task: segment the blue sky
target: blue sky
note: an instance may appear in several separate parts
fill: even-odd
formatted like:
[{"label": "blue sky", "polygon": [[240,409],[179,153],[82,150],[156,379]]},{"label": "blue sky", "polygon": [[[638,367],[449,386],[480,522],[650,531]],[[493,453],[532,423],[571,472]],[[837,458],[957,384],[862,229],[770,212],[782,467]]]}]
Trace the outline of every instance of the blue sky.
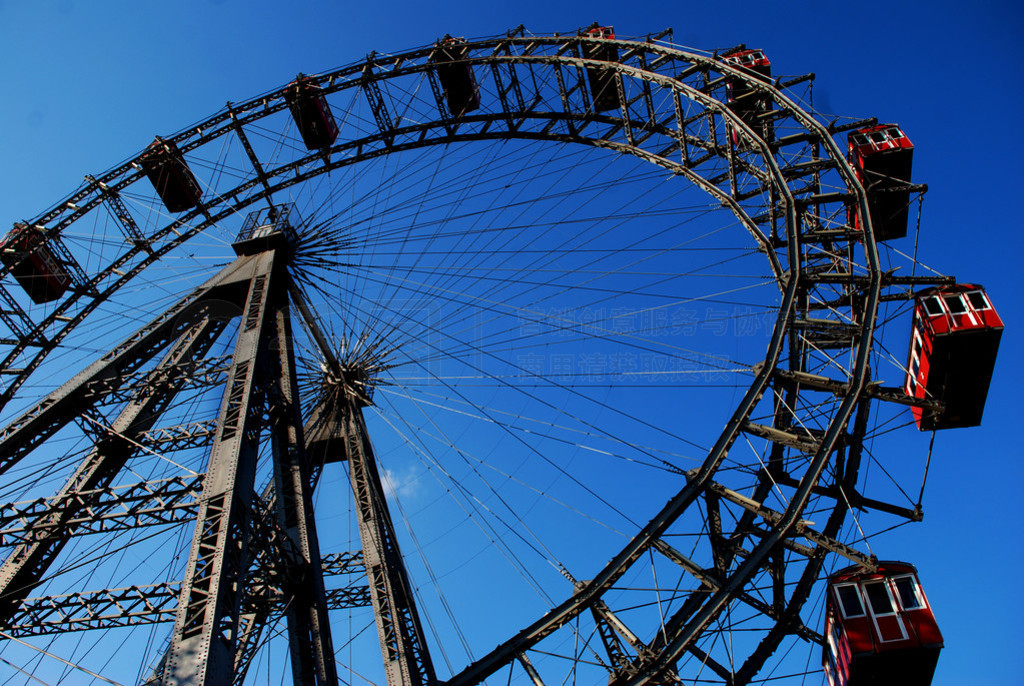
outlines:
[{"label": "blue sky", "polygon": [[[816,72],[815,101],[824,112],[899,122],[915,144],[914,180],[928,184],[919,249],[920,261],[940,271],[985,286],[1007,325],[982,427],[941,433],[937,438],[925,501],[925,520],[899,537],[902,548],[882,555],[916,563],[947,640],[934,684],[1010,683],[1023,668],[1019,615],[1024,609],[1024,592],[1014,579],[1024,558],[1016,527],[1024,512],[1018,489],[1024,474],[1016,432],[1021,404],[1015,391],[1024,381],[1016,358],[1024,352],[1019,331],[1024,314],[1020,262],[1024,246],[1016,202],[1021,188],[1019,114],[1024,107],[1020,88],[1024,75],[1019,49],[1024,10],[1011,2],[929,3],[692,2],[688,3],[524,2],[506,4],[300,2],[292,4],[227,0],[155,4],[131,2],[0,2],[0,167],[0,226],[35,215],[74,189],[86,173],[99,173],[138,151],[157,134],[172,133],[219,110],[226,101],[240,101],[290,81],[298,71],[319,72],[356,61],[371,51],[388,52],[427,44],[443,34],[478,36],[498,34],[523,23],[533,33],[570,32],[593,21],[614,25],[619,35],[638,36],[673,27],[675,43],[709,50],[741,44],[765,49],[778,73]],[[927,442],[907,441],[916,459]]]}]

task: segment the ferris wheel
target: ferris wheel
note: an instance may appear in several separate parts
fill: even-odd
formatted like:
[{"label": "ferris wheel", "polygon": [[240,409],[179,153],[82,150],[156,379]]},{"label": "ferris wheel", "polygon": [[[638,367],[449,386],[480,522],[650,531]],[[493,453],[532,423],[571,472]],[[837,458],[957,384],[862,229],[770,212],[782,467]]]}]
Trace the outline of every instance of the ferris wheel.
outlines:
[{"label": "ferris wheel", "polygon": [[916,222],[922,187],[904,169],[871,169],[868,149],[910,149],[900,129],[871,120],[823,119],[811,107],[811,76],[773,77],[765,54],[742,46],[710,54],[680,49],[654,36],[627,40],[597,26],[571,35],[452,38],[295,80],[156,141],[14,230],[4,242],[0,399],[0,544],[0,657],[14,679],[107,683],[530,684],[749,683],[821,679],[827,579],[838,568],[878,569],[873,533],[920,519],[925,461],[890,460],[884,441],[897,427],[957,425],[927,382],[909,386],[907,344],[917,289],[979,291],[917,266],[899,240]]}]

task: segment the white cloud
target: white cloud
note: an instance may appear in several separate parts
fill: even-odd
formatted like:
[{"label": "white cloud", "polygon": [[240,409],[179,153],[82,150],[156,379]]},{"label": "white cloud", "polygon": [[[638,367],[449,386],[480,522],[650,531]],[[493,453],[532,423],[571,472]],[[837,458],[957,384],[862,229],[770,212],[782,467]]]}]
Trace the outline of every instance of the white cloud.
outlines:
[{"label": "white cloud", "polygon": [[397,496],[403,498],[415,497],[419,491],[419,477],[416,469],[412,465],[400,470],[385,469],[382,478],[382,485],[387,499],[393,499]]}]

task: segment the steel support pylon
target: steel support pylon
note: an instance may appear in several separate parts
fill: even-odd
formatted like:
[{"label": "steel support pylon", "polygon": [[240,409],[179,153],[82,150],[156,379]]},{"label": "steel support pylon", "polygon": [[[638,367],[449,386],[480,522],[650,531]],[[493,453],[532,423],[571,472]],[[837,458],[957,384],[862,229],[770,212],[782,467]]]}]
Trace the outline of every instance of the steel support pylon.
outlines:
[{"label": "steel support pylon", "polygon": [[355,502],[366,570],[388,686],[429,686],[437,683],[431,659],[424,640],[424,634],[417,611],[411,586],[399,547],[362,411],[368,398],[358,389],[347,384],[343,373],[338,390],[326,411],[332,434],[340,440],[332,444],[343,451],[343,458],[348,462],[349,476]]},{"label": "steel support pylon", "polygon": [[274,464],[274,518],[280,535],[280,554],[267,557],[279,563],[274,578],[290,601],[286,612],[295,684],[333,684],[337,682],[313,512],[303,438],[288,306],[288,276],[275,249],[239,259],[247,264],[247,294],[243,303],[236,343],[198,511],[188,566],[180,594],[174,630],[162,671],[161,684],[230,684],[246,666],[237,662],[240,636],[252,634],[253,622],[241,623],[250,568],[257,554],[254,548],[260,508],[253,502],[259,439],[264,427],[270,431]]},{"label": "steel support pylon", "polygon": [[[39,612],[27,598],[75,534],[87,533],[112,492],[110,485],[144,447],[143,441],[182,389],[195,382],[209,383],[204,357],[218,337],[238,321],[206,472],[188,489],[195,493],[195,529],[185,576],[180,586],[174,628],[163,659],[146,684],[230,684],[243,678],[257,638],[274,613],[287,619],[294,683],[325,686],[337,683],[323,572],[312,506],[313,472],[307,460],[290,319],[289,293],[294,291],[286,267],[287,251],[278,247],[242,256],[29,410],[0,433],[0,473],[11,468],[45,440],[76,420],[96,443],[59,492],[24,523],[25,533],[0,568],[0,625],[12,626],[27,613]],[[254,494],[257,460],[264,437],[270,442],[274,479],[261,497]],[[98,409],[104,402],[128,398],[115,420],[108,422]],[[160,360],[146,373],[138,372],[153,360]]]}]

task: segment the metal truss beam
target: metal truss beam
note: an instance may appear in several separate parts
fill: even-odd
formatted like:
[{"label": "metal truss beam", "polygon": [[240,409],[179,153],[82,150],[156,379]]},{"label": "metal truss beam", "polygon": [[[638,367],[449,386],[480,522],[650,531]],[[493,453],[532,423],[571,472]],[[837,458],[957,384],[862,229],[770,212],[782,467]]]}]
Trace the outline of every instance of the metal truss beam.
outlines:
[{"label": "metal truss beam", "polygon": [[[590,608],[603,643],[612,663],[612,676],[616,678],[633,674],[635,666],[639,661],[625,650],[625,644],[629,646],[635,655],[643,655],[650,650],[612,611],[603,600],[598,600]],[[674,669],[669,669],[660,680],[651,684],[679,684],[680,680]]]},{"label": "metal truss beam", "polygon": [[[0,341],[2,343],[13,345],[25,341],[32,341],[29,344],[42,347],[48,344],[47,340],[37,328],[35,324],[13,296],[8,292],[5,284],[0,284],[0,321],[4,322],[10,332],[17,339]],[[33,335],[38,336],[36,340],[31,340]]]},{"label": "metal truss beam", "polygon": [[371,53],[363,70],[361,83],[375,120],[383,138],[389,147],[393,144],[395,123],[391,116],[385,99],[382,93],[378,79],[374,72],[374,66],[372,62],[373,53]]},{"label": "metal truss beam", "polygon": [[217,425],[215,420],[209,420],[152,429],[140,436],[139,443],[148,448],[171,452],[188,449],[205,447],[209,446],[216,435]]},{"label": "metal truss beam", "polygon": [[218,419],[219,431],[212,446],[189,559],[181,590],[173,633],[162,676],[164,686],[191,684],[217,685],[229,683],[233,674],[238,625],[250,556],[249,545],[250,514],[264,396],[257,384],[267,376],[263,372],[269,316],[268,300],[282,275],[275,271],[275,252],[267,252],[236,260],[248,289],[241,315],[232,364]]},{"label": "metal truss beam", "polygon": [[[173,622],[182,584],[174,582],[151,585],[83,592],[65,595],[30,598],[25,600],[18,614],[2,627],[5,632],[17,637],[61,634],[67,632]],[[326,594],[326,606],[330,611],[366,607],[371,604],[368,586],[358,584],[329,590]],[[269,589],[267,594],[250,596],[245,607],[260,605],[274,618],[282,616],[289,603],[289,597],[277,589]]]},{"label": "metal truss beam", "polygon": [[164,583],[155,585],[130,587],[26,599],[17,614],[5,623],[4,630],[14,636],[34,636],[92,629],[102,629],[173,621],[180,584],[176,583]]},{"label": "metal truss beam", "polygon": [[[37,515],[21,525],[27,529],[0,568],[0,620],[16,611],[17,603],[31,592],[69,539],[76,524],[93,519],[90,509],[97,507],[103,512],[101,500],[107,486],[126,463],[139,449],[138,437],[150,428],[179,390],[175,376],[163,374],[161,365],[151,372],[150,393],[129,403],[110,427],[56,496],[40,506]],[[223,321],[206,319],[191,326],[164,357],[163,364],[178,365],[182,360],[205,353],[223,329]]]},{"label": "metal truss beam", "polygon": [[612,621],[604,616],[603,610],[607,610],[607,606],[602,601],[598,601],[591,608],[591,612],[610,663],[610,673],[615,676],[621,676],[627,673],[632,663],[632,654],[627,651],[626,646],[627,641]]},{"label": "metal truss beam", "polygon": [[14,466],[32,450],[86,410],[96,404],[103,395],[93,389],[106,387],[111,378],[122,378],[138,369],[159,351],[181,336],[198,322],[211,318],[215,321],[236,313],[221,311],[232,301],[240,264],[236,261],[116,346],[109,352],[24,413],[0,432],[0,475]]},{"label": "metal truss beam", "polygon": [[[792,527],[792,532],[801,536],[818,546],[835,553],[869,569],[873,569],[874,565],[868,556],[832,538],[814,530],[805,521],[801,520]],[[782,514],[768,508],[764,505],[720,485],[716,483],[710,482],[707,489],[753,513],[769,524],[774,526],[780,521]]]},{"label": "metal truss beam", "polygon": [[335,409],[337,419],[346,434],[345,444],[350,478],[358,514],[365,566],[367,571],[388,686],[429,686],[437,682],[415,605],[414,598],[397,541],[361,409],[354,397],[346,393]]},{"label": "metal truss beam", "polygon": [[284,594],[288,599],[286,612],[294,683],[329,686],[338,683],[313,507],[309,465],[306,457],[287,290],[281,286],[273,315],[273,339],[268,350],[270,373],[274,381],[269,390],[269,407],[274,465],[275,511],[278,526],[294,554],[286,556],[280,572]]},{"label": "metal truss beam", "polygon": [[253,149],[243,128],[237,113],[229,101],[226,106],[235,132],[247,155],[260,182],[269,195],[270,189],[266,173],[258,157]]},{"label": "metal truss beam", "polygon": [[88,402],[95,400],[99,403],[112,402],[126,402],[153,392],[160,385],[173,383],[181,389],[207,387],[219,385],[225,381],[230,360],[228,356],[194,359],[162,366],[159,374],[145,371],[138,371],[122,375],[114,375],[96,380],[90,384],[84,398]]},{"label": "metal truss beam", "polygon": [[120,198],[119,193],[103,182],[97,180],[89,174],[84,178],[89,182],[95,184],[101,191],[111,215],[117,220],[127,240],[135,246],[150,252],[153,250],[131,214]]},{"label": "metal truss beam", "polygon": [[202,474],[189,477],[176,477],[127,485],[109,486],[88,491],[79,491],[0,507],[0,540],[6,545],[16,545],[56,538],[65,539],[74,536],[103,532],[118,531],[153,525],[179,524],[193,518],[203,480]]},{"label": "metal truss beam", "polygon": [[[655,549],[680,566],[703,585],[706,591],[716,591],[721,585],[721,580],[702,568],[679,551],[663,541],[659,540],[655,545]],[[737,599],[765,615],[769,617],[775,618],[776,614],[772,606],[755,596],[743,592],[737,596]],[[801,627],[795,632],[806,640],[822,643],[821,635],[805,627]]]}]

